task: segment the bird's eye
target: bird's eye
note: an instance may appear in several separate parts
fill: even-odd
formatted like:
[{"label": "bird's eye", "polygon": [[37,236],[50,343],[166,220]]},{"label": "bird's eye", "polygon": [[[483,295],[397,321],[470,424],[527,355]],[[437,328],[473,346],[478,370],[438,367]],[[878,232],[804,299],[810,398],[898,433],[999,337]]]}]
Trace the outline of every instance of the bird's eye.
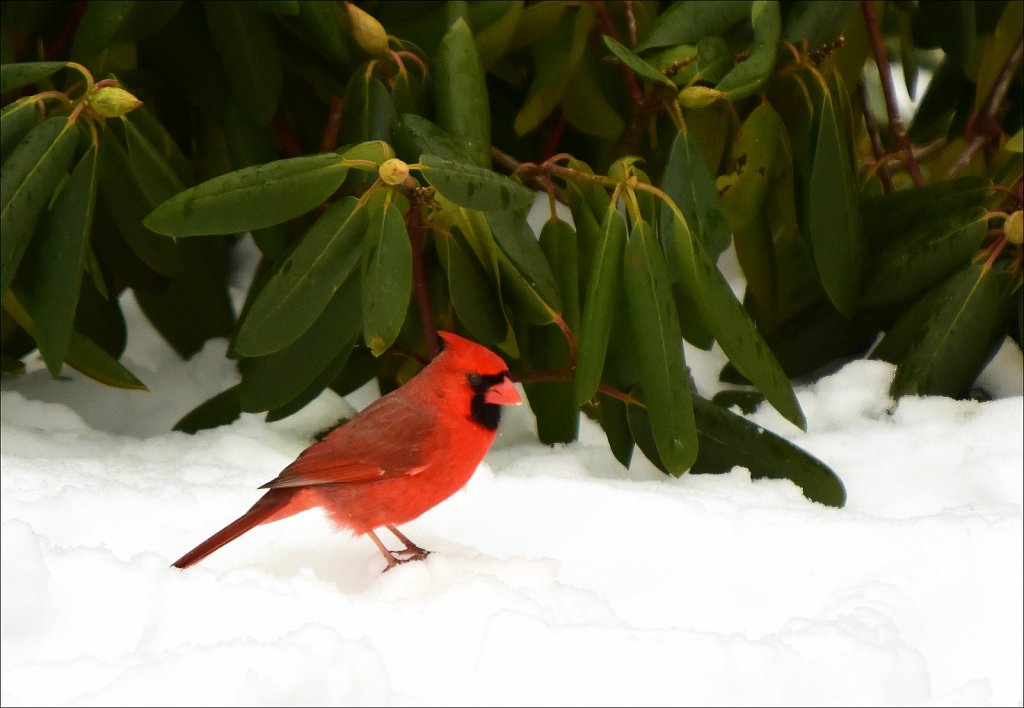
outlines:
[{"label": "bird's eye", "polygon": [[467,380],[471,388],[475,390],[479,390],[483,383],[483,377],[480,375],[475,373],[471,373],[467,375]]}]

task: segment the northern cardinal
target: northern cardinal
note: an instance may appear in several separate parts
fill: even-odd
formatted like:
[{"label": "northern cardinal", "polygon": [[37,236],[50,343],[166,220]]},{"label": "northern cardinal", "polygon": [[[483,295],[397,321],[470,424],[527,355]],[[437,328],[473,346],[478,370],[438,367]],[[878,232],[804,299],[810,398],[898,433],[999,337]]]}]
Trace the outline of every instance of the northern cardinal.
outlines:
[{"label": "northern cardinal", "polygon": [[[396,529],[396,525],[411,521],[465,486],[494,440],[503,404],[519,404],[521,400],[503,360],[489,350],[453,333],[439,333],[446,346],[441,353],[406,384],[384,396],[301,453],[279,476],[261,487],[270,490],[239,518],[176,561],[174,567],[187,568],[256,526],[285,518],[314,507],[322,507],[335,524],[358,535],[367,534],[384,556],[389,570],[400,563],[423,559],[429,554]],[[389,551],[374,530],[386,526],[405,547],[400,551]]]}]

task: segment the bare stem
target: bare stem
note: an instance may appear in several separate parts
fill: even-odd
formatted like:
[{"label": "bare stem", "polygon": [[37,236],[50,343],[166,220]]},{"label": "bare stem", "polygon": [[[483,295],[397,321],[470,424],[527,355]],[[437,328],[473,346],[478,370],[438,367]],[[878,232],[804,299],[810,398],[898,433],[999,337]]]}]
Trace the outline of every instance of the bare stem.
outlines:
[{"label": "bare stem", "polygon": [[[857,88],[857,92],[859,96],[862,111],[870,140],[873,155],[876,163],[878,163],[883,154],[878,127],[872,117],[865,87],[863,81],[859,81]],[[892,183],[887,170],[883,167],[878,168],[878,174],[886,194],[892,192]]]},{"label": "bare stem", "polygon": [[422,252],[423,240],[421,214],[421,204],[417,201],[413,201],[406,216],[406,224],[412,251],[412,265],[415,295],[428,355],[431,359],[439,353],[436,331],[434,327],[430,306],[425,266]]},{"label": "bare stem", "polygon": [[996,119],[1014,75],[1024,53],[1024,34],[1017,42],[1005,61],[979,116],[974,124],[980,124],[981,128],[973,137],[965,150],[950,167],[947,173],[947,177],[953,176],[969,163],[980,149],[992,139],[1001,133]]},{"label": "bare stem", "polygon": [[905,167],[916,185],[923,185],[924,179],[905,132],[902,126],[895,94],[892,75],[879,24],[872,5],[872,0],[861,0],[861,6],[885,98],[890,133],[896,144],[905,154]]}]

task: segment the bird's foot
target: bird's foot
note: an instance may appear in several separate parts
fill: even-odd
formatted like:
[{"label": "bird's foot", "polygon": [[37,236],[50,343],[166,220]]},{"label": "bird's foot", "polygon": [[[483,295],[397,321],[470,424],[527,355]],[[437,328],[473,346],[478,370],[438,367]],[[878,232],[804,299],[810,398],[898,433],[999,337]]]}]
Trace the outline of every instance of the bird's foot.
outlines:
[{"label": "bird's foot", "polygon": [[[431,552],[418,547],[404,549],[400,551],[388,551],[389,558],[387,567],[381,572],[387,572],[398,565],[414,561],[424,560]],[[406,558],[406,554],[409,554]]]}]

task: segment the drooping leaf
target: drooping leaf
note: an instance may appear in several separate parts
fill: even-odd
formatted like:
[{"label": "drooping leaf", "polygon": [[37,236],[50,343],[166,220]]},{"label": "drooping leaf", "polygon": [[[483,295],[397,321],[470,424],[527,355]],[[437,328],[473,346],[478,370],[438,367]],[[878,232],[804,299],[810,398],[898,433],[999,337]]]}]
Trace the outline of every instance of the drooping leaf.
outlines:
[{"label": "drooping leaf", "polygon": [[24,97],[4,107],[0,113],[0,162],[4,162],[18,144],[25,136],[42,118],[42,103],[34,97]]},{"label": "drooping leaf", "polygon": [[578,341],[579,350],[576,373],[576,403],[581,406],[593,397],[598,388],[605,361],[616,299],[620,290],[621,274],[626,232],[626,224],[613,202],[606,209],[590,270],[590,275],[582,305],[582,313]]},{"label": "drooping leaf", "polygon": [[663,73],[650,64],[609,35],[603,35],[602,39],[607,48],[633,72],[641,78],[657,83],[662,83],[674,88],[675,84]]},{"label": "drooping leaf", "polygon": [[817,459],[773,433],[695,394],[693,405],[699,439],[700,451],[692,469],[693,473],[713,473],[726,472],[737,466],[746,467],[754,478],[789,479],[799,486],[808,499],[831,506],[842,507],[846,500],[845,486],[833,471]]},{"label": "drooping leaf", "polygon": [[241,411],[238,395],[239,386],[235,385],[217,394],[195,408],[179,420],[174,426],[175,431],[193,434],[199,431],[229,424],[240,417]]},{"label": "drooping leaf", "polygon": [[667,266],[661,248],[650,224],[641,220],[634,227],[625,247],[623,274],[623,282],[630,327],[633,335],[639,373],[658,456],[669,473],[679,476],[691,466],[697,455],[697,440],[681,335],[671,293]]},{"label": "drooping leaf", "polygon": [[359,262],[367,220],[366,209],[360,206],[354,197],[346,197],[332,205],[307,232],[303,238],[262,289],[244,318],[232,346],[242,356],[263,356],[280,350],[292,343],[314,322]]},{"label": "drooping leaf", "polygon": [[806,422],[786,375],[742,305],[736,298],[724,277],[707,256],[700,241],[694,238],[686,223],[677,219],[670,224],[683,284],[703,314],[703,320],[710,329],[733,365],[764,394],[770,403],[785,417],[800,428],[805,428]]},{"label": "drooping leaf", "polygon": [[[678,206],[690,223],[695,226],[707,252],[716,256],[729,245],[729,230],[722,213],[720,195],[693,135],[687,131],[682,131],[675,137],[664,173],[661,188]],[[666,204],[659,205],[659,230],[662,235],[670,234],[673,214]]]},{"label": "drooping leaf", "polygon": [[807,229],[813,246],[814,259],[822,285],[837,310],[851,317],[856,309],[860,293],[864,254],[864,237],[861,218],[859,196],[843,122],[845,118],[837,112],[832,95],[828,92],[822,92],[814,159],[806,194]]},{"label": "drooping leaf", "polygon": [[98,149],[94,144],[79,161],[47,215],[40,236],[38,264],[31,286],[29,300],[36,325],[36,341],[51,376],[57,377],[71,340],[85,257],[92,225],[98,178]]},{"label": "drooping leaf", "polygon": [[306,331],[290,345],[279,351],[263,357],[243,359],[240,364],[242,379],[238,393],[241,410],[248,412],[267,411],[285,405],[301,395],[342,352],[350,352],[361,329],[361,286],[358,278],[350,277],[334,295],[323,311]]},{"label": "drooping leaf", "polygon": [[369,207],[367,230],[362,251],[363,332],[365,344],[376,356],[380,356],[393,344],[405,320],[412,288],[412,256],[408,233],[399,207],[391,199],[385,199],[382,205]]},{"label": "drooping leaf", "polygon": [[276,111],[284,82],[280,52],[273,24],[267,16],[250,3],[233,0],[227,0],[203,4],[213,44],[220,55],[235,98],[246,113],[259,125],[267,125]]},{"label": "drooping leaf", "polygon": [[46,120],[32,128],[5,162],[0,177],[0,281],[0,294],[8,290],[31,239],[40,215],[71,162],[78,139],[78,128],[64,116],[57,116]]},{"label": "drooping leaf", "polygon": [[533,232],[527,223],[524,210],[508,212],[487,212],[485,216],[498,249],[497,257],[503,286],[511,297],[515,298],[525,317],[532,323],[543,325],[554,321],[559,317],[562,308],[554,276]]},{"label": "drooping leaf", "polygon": [[956,397],[964,394],[994,351],[994,347],[1005,331],[1004,327],[1012,307],[1012,269],[999,265],[990,268],[983,264],[974,264],[956,273],[940,286],[941,293],[933,299],[934,307],[900,362],[889,392],[896,398],[906,395],[942,395]]},{"label": "drooping leaf", "polygon": [[470,246],[465,244],[461,229],[454,227],[449,231],[437,233],[433,240],[442,267],[447,277],[449,291],[454,309],[460,320],[473,337],[486,344],[496,344],[504,340],[507,334],[508,324],[495,290],[495,284],[490,281],[483,266],[475,256]]}]

